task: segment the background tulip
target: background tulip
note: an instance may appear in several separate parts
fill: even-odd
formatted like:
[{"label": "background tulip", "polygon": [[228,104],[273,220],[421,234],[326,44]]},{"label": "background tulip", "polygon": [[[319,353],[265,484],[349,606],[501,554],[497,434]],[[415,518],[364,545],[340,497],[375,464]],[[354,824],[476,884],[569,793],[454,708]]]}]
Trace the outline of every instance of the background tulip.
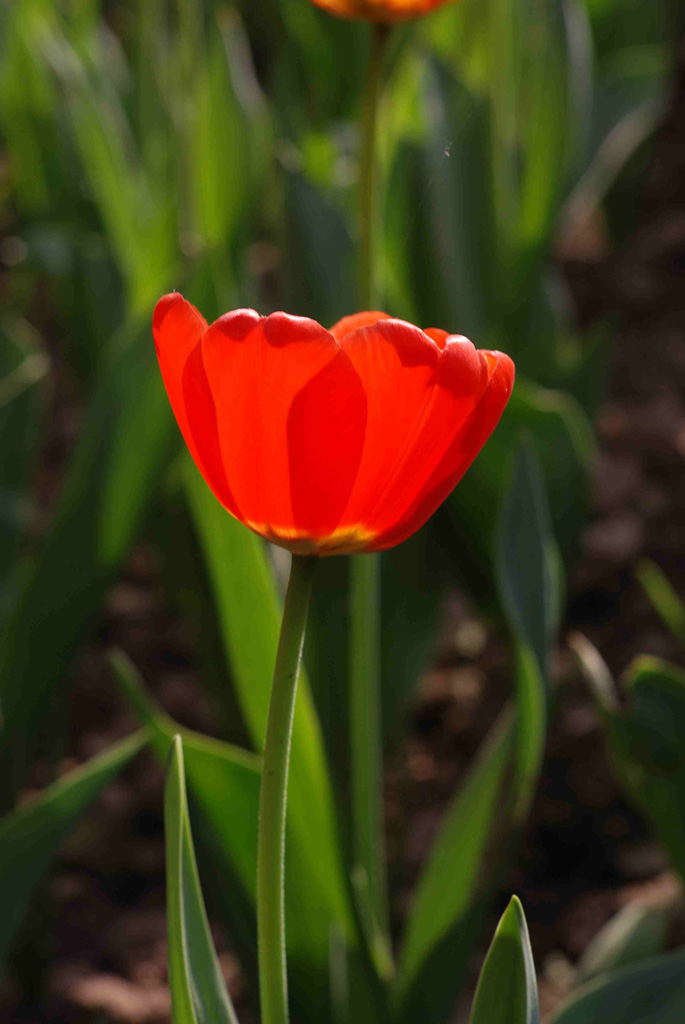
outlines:
[{"label": "background tulip", "polygon": [[469,340],[434,328],[426,331],[382,313],[366,312],[344,318],[328,331],[314,321],[279,312],[264,318],[252,310],[228,312],[209,327],[199,312],[176,292],[161,298],[154,313],[154,338],[166,388],[180,428],[204,478],[225,508],[252,530],[294,552],[325,555],[380,550],[393,546],[413,534],[449,494],[492,432],[511,393],[515,368],[507,355],[476,350]]},{"label": "background tulip", "polygon": [[312,0],[316,4],[334,15],[346,18],[388,23],[412,19],[428,13],[451,0]]}]

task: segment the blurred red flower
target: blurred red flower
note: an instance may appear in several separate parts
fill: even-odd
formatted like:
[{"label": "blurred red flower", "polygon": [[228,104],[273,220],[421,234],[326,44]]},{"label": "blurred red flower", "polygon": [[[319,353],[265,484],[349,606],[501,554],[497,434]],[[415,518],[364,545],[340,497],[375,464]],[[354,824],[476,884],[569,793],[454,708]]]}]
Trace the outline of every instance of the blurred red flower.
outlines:
[{"label": "blurred red flower", "polygon": [[278,312],[264,318],[248,308],[227,313],[209,326],[199,312],[177,292],[159,300],[154,313],[153,332],[163,378],[175,416],[194,460],[216,497],[233,516],[262,536],[294,552],[327,555],[380,550],[399,544],[425,523],[458,482],[495,427],[512,391],[514,363],[503,353],[476,350],[469,340],[437,329],[424,330],[374,311],[346,317],[328,331],[314,321]]},{"label": "blurred red flower", "polygon": [[330,13],[344,18],[388,23],[412,19],[428,13],[451,0],[313,0],[313,2]]}]

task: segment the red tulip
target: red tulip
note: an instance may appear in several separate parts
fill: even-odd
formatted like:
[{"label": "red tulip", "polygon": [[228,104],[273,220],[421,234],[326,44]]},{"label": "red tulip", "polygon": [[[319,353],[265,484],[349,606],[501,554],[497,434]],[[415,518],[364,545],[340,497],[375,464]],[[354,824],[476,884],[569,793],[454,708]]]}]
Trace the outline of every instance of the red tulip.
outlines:
[{"label": "red tulip", "polygon": [[248,308],[227,313],[209,326],[199,312],[176,292],[160,298],[154,313],[153,332],[163,378],[175,416],[194,460],[216,497],[233,516],[262,536],[294,552],[325,555],[381,550],[402,542],[421,527],[453,489],[493,431],[512,391],[514,363],[503,353],[476,350],[469,340],[437,329],[424,330],[374,311],[346,317],[328,331],[314,321],[278,312],[264,318]]},{"label": "red tulip", "polygon": [[344,18],[387,23],[412,19],[429,13],[450,0],[313,0],[314,3],[333,14]]}]

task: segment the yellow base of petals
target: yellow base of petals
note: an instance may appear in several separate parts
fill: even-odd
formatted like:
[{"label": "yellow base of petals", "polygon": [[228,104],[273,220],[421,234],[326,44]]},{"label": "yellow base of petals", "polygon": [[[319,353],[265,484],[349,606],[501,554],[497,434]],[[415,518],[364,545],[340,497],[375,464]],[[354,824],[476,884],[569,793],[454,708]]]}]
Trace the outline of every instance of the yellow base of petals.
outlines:
[{"label": "yellow base of petals", "polygon": [[245,525],[272,543],[285,548],[294,554],[325,556],[360,553],[368,550],[377,535],[360,525],[342,528],[323,538],[315,538],[291,529],[274,527],[273,525],[259,524],[245,521]]}]

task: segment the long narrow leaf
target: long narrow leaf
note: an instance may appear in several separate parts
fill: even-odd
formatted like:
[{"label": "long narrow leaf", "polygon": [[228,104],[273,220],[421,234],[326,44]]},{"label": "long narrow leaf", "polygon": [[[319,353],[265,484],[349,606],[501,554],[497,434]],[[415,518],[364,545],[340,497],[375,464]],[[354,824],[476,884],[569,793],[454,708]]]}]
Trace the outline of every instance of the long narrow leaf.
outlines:
[{"label": "long narrow leaf", "polygon": [[541,473],[534,449],[527,443],[521,443],[512,464],[509,490],[504,499],[497,541],[496,564],[503,607],[515,638],[517,669],[517,715],[518,813],[524,813],[530,802],[543,758],[546,726],[546,691],[549,686],[549,665],[552,644],[558,627],[560,609],[559,558],[554,543]]},{"label": "long narrow leaf", "polygon": [[187,805],[182,739],[177,734],[172,743],[165,794],[166,876],[169,950],[169,976],[174,1024],[238,1024],[222,975],[207,919],[194,850]]}]

